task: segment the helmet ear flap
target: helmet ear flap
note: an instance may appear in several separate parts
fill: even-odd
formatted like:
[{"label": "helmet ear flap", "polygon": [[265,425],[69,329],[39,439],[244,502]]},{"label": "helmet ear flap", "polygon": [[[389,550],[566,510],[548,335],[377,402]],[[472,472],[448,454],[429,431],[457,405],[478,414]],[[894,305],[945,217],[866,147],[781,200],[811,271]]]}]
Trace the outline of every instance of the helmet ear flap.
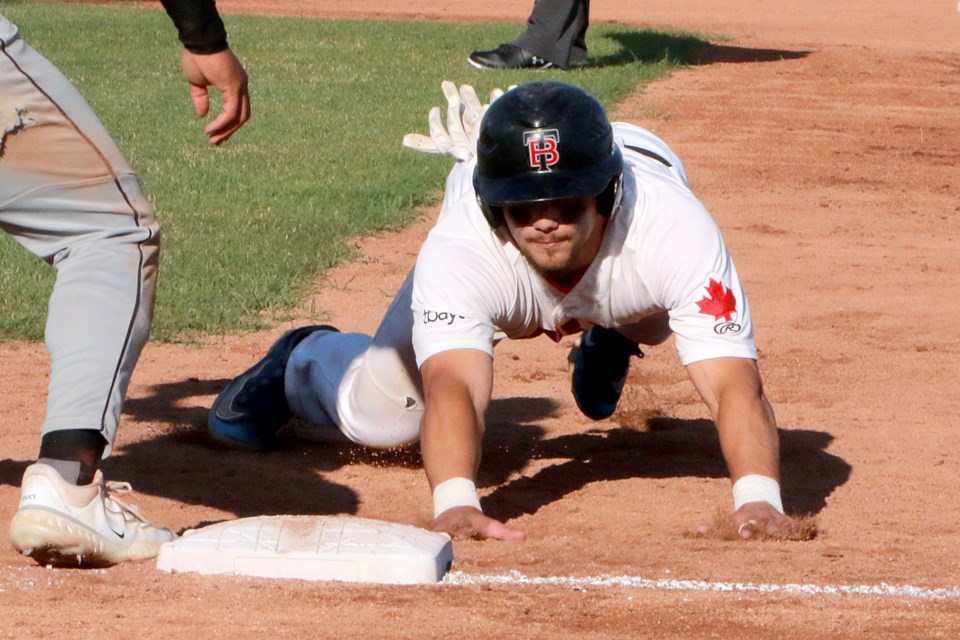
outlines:
[{"label": "helmet ear flap", "polygon": [[484,216],[491,228],[496,229],[504,223],[502,207],[498,207],[492,206],[484,202],[480,195],[476,194],[477,201],[482,211]]},{"label": "helmet ear flap", "polygon": [[612,178],[607,187],[597,197],[597,209],[603,216],[608,217],[615,211],[621,202],[623,190],[623,173],[621,172]]},{"label": "helmet ear flap", "polygon": [[474,176],[474,189],[478,205],[479,205],[484,216],[491,228],[496,229],[504,223],[502,207],[498,207],[492,206],[485,202],[481,196],[476,173]]}]

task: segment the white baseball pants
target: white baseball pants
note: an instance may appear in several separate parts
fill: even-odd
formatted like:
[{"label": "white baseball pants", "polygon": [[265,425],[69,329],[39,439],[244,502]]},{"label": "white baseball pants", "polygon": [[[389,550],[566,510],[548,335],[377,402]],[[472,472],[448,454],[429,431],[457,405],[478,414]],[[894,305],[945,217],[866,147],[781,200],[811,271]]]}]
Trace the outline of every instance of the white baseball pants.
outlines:
[{"label": "white baseball pants", "polygon": [[412,271],[392,302],[373,337],[357,333],[316,332],[304,339],[293,351],[287,365],[285,380],[286,397],[293,413],[314,425],[336,425],[350,440],[370,447],[387,448],[409,444],[418,440],[420,420],[423,414],[422,381],[416,363],[412,340],[413,314],[411,310],[413,276]]}]

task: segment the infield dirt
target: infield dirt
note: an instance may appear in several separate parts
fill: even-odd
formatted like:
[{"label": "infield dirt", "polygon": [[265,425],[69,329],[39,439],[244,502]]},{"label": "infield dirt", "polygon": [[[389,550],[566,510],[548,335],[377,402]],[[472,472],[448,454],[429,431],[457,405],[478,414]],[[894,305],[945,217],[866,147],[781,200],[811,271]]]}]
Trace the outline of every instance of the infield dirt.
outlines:
[{"label": "infield dirt", "polygon": [[[397,588],[166,575],[149,563],[102,570],[49,570],[0,547],[0,638],[210,637],[413,638],[470,637],[549,638],[955,638],[960,632],[960,463],[959,459],[960,283],[960,14],[951,0],[813,0],[797,4],[761,0],[593,1],[592,21],[695,30],[727,36],[704,50],[701,63],[655,83],[617,106],[611,116],[643,125],[661,135],[683,157],[694,189],[721,225],[750,298],[765,381],[782,430],[784,503],[790,512],[815,514],[822,533],[810,542],[730,542],[688,534],[730,504],[729,486],[712,423],[668,344],[650,351],[633,369],[622,413],[607,422],[587,423],[567,393],[566,348],[541,339],[498,346],[495,396],[481,477],[485,509],[528,533],[525,543],[457,542],[454,569],[472,576],[627,576],[722,583],[802,584],[822,587],[809,595],[589,586],[482,585]],[[115,454],[104,466],[107,477],[131,481],[144,514],[178,530],[228,518],[265,514],[348,514],[424,526],[432,510],[417,451],[378,454],[342,444],[285,443],[283,450],[257,455],[212,449],[203,437],[206,409],[225,381],[257,359],[288,324],[262,333],[210,338],[200,346],[149,344],[136,372]],[[357,241],[364,258],[324,274],[303,307],[345,329],[370,331],[408,269],[436,211],[405,232]],[[0,346],[5,434],[0,470],[0,513],[7,519],[16,508],[20,475],[36,454],[48,365],[42,344],[8,343]],[[527,2],[422,0],[414,6],[394,0],[309,1],[219,0],[220,10],[322,16],[512,21],[519,30],[531,6]],[[885,585],[952,590],[946,599],[825,593],[827,586]],[[463,43],[468,51],[499,43]]]}]

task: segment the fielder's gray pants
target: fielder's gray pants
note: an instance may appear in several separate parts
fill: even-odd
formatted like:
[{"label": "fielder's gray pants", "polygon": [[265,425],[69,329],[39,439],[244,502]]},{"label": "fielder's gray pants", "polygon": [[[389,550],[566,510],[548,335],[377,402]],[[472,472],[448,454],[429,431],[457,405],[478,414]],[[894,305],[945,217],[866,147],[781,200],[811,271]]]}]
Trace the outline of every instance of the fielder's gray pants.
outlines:
[{"label": "fielder's gray pants", "polygon": [[46,418],[42,433],[66,429],[95,429],[107,439],[106,456],[112,448],[127,386],[151,325],[159,247],[158,228],[153,211],[141,193],[137,178],[95,114],[67,79],[55,67],[22,40],[16,27],[0,14],[0,226],[26,248],[55,267],[58,273],[49,304],[45,338],[51,362]]},{"label": "fielder's gray pants", "polygon": [[562,68],[566,68],[572,63],[582,62],[588,57],[585,36],[589,23],[589,0],[536,0],[531,14],[528,19],[528,29],[516,39],[515,45]]}]

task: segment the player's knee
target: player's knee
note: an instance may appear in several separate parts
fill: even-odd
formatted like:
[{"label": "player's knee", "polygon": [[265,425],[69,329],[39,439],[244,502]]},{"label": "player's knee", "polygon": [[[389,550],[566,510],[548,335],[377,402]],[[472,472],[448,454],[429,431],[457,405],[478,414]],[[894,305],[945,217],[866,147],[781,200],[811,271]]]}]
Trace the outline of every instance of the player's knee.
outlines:
[{"label": "player's knee", "polygon": [[410,342],[399,337],[393,341],[374,341],[360,357],[355,358],[340,379],[336,395],[337,413],[341,430],[352,441],[375,448],[391,448],[410,444],[418,440],[420,423],[424,410],[418,369],[407,361],[412,359]]},{"label": "player's knee", "polygon": [[390,448],[410,445],[418,440],[420,423],[423,413],[423,401],[413,385],[404,393],[386,391],[366,372],[359,372],[350,383],[343,386],[339,395],[337,406],[341,430],[353,442],[376,448]]},{"label": "player's knee", "polygon": [[341,403],[338,407],[342,433],[352,441],[365,446],[382,449],[406,446],[415,443],[419,438],[420,421],[423,414],[422,402],[417,398],[409,397],[404,400],[396,398],[390,398],[383,394],[367,394],[362,403]]}]

